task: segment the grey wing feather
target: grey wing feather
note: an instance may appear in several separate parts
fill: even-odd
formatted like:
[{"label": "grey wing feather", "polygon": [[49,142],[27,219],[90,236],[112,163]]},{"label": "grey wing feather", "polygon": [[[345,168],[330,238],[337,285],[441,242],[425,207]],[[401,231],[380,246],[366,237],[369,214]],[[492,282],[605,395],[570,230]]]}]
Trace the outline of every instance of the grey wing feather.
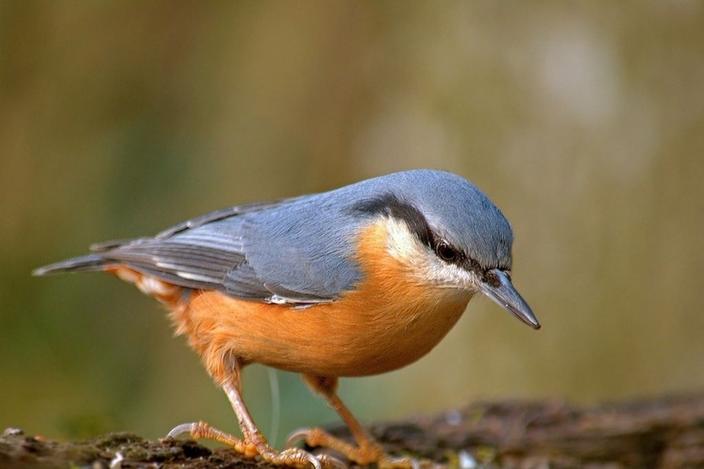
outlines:
[{"label": "grey wing feather", "polygon": [[257,203],[218,210],[175,225],[152,238],[141,238],[130,240],[116,240],[93,245],[90,249],[100,253],[106,263],[123,263],[146,274],[153,275],[174,284],[189,288],[218,290],[234,297],[276,303],[289,303],[303,305],[331,301],[332,296],[323,296],[317,293],[293,291],[277,284],[269,285],[259,275],[248,259],[244,238],[245,215],[276,207],[303,198],[297,197],[268,203]]},{"label": "grey wing feather", "polygon": [[97,243],[94,243],[89,246],[89,250],[92,252],[106,252],[119,247],[122,246],[140,241],[145,241],[151,238],[130,238],[126,239],[118,239],[105,241]]},{"label": "grey wing feather", "polygon": [[287,289],[277,284],[268,284],[260,278],[255,270],[248,262],[244,262],[243,264],[228,272],[224,282],[225,292],[233,296],[250,299],[260,299],[272,303],[312,304],[331,301],[335,298],[331,296],[322,296],[307,292],[299,292]]},{"label": "grey wing feather", "polygon": [[177,234],[206,224],[242,214],[258,211],[282,205],[294,201],[303,197],[302,195],[297,197],[285,198],[267,202],[257,202],[230,207],[213,211],[177,224],[157,234],[154,238],[161,239],[168,238]]},{"label": "grey wing feather", "polygon": [[219,221],[201,224],[194,228],[181,228],[169,237],[142,238],[111,248],[101,254],[106,258],[114,262],[123,263],[136,269],[179,285],[191,288],[225,290],[224,283],[227,273],[246,262],[238,229],[241,224],[238,217],[229,217]]},{"label": "grey wing feather", "polygon": [[258,202],[219,209],[179,223],[168,228],[160,232],[152,238],[137,238],[110,240],[92,244],[89,249],[94,252],[105,252],[130,244],[140,242],[144,242],[156,239],[167,239],[179,234],[202,226],[211,223],[239,215],[280,205],[295,198],[266,202]]},{"label": "grey wing feather", "polygon": [[243,284],[249,285],[259,279],[261,286],[272,293],[268,301],[279,303],[311,304],[333,301],[359,281],[361,273],[354,259],[355,236],[358,222],[344,210],[344,201],[325,193],[288,205],[285,210],[269,210],[243,217],[241,229],[244,250],[251,270],[237,269],[228,274],[226,285],[232,292],[241,289]]},{"label": "grey wing feather", "polygon": [[[109,241],[91,246],[94,254],[72,259],[38,269],[36,275],[70,271],[101,270],[106,266],[122,264],[174,284],[193,289],[217,290],[233,297],[272,303],[285,303],[301,306],[332,301],[360,277],[355,267],[345,260],[350,255],[342,238],[350,228],[346,220],[333,219],[333,213],[319,197],[309,195],[272,202],[237,206],[215,211],[175,225],[152,238]],[[278,210],[285,205],[286,210]]]}]

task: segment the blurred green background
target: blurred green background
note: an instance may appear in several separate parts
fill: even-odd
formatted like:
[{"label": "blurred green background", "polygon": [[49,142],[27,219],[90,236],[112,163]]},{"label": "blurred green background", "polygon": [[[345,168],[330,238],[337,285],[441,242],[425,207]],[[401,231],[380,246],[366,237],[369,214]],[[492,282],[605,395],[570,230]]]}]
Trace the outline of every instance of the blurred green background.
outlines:
[{"label": "blurred green background", "polygon": [[[543,322],[543,330],[534,333],[484,298],[474,300],[459,324],[429,356],[403,370],[378,377],[343,380],[341,394],[366,422],[450,408],[479,398],[556,397],[582,402],[703,389],[704,377],[704,6],[699,1],[575,2],[316,2],[28,1],[0,1],[0,359],[0,427],[12,425],[56,438],[127,429],[155,438],[181,422],[203,419],[233,432],[237,425],[225,397],[211,382],[196,357],[173,332],[160,306],[131,287],[103,274],[30,278],[33,267],[85,252],[90,242],[154,233],[175,222],[225,205],[324,190],[402,168],[433,167],[459,172],[483,188],[511,220],[516,235],[514,280]],[[281,391],[278,442],[294,427],[336,421],[336,417],[294,375],[278,372]],[[266,369],[254,366],[246,372],[246,395],[265,433],[272,430],[272,401]]]}]

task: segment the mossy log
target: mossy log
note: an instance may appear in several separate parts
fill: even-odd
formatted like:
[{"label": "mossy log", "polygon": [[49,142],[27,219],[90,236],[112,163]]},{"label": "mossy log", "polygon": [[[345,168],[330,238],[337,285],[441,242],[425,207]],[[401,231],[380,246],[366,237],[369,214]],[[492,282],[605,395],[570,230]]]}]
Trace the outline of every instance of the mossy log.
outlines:
[{"label": "mossy log", "polygon": [[[633,401],[587,407],[576,407],[557,401],[535,401],[481,402],[433,416],[413,418],[403,422],[374,424],[370,430],[391,453],[432,459],[455,467],[518,468],[567,468],[578,467],[601,468],[681,468],[704,467],[704,394]],[[191,441],[170,439],[149,441],[129,433],[116,433],[81,442],[55,442],[36,436],[29,436],[17,429],[6,429],[0,440],[0,467],[60,467],[79,466],[96,468],[161,467],[206,468],[268,467],[257,460],[244,460],[226,448],[210,449]],[[334,433],[348,438],[344,429],[334,428]]]}]

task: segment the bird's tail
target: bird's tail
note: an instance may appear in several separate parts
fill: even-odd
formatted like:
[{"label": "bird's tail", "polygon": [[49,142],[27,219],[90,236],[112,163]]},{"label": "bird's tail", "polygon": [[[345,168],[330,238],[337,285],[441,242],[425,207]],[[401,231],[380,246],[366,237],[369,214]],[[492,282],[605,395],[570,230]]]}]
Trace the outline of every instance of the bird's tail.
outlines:
[{"label": "bird's tail", "polygon": [[32,273],[35,276],[41,276],[51,274],[67,272],[76,272],[99,271],[104,270],[107,265],[111,263],[100,254],[89,254],[83,256],[72,258],[35,269]]},{"label": "bird's tail", "polygon": [[169,307],[174,315],[184,315],[186,305],[184,293],[185,289],[168,281],[141,271],[111,257],[111,250],[124,244],[124,241],[112,241],[98,245],[90,246],[94,253],[72,258],[35,269],[32,273],[34,277],[67,272],[79,272],[106,271],[112,273],[122,280],[135,285],[144,293],[155,298]]}]

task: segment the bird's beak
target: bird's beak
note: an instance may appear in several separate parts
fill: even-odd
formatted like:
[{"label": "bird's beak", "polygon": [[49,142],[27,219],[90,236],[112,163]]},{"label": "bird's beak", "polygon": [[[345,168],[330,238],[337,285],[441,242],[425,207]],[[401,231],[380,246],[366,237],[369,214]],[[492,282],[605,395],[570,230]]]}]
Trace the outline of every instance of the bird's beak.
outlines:
[{"label": "bird's beak", "polygon": [[488,280],[482,281],[480,285],[481,291],[495,302],[514,315],[523,322],[535,329],[539,329],[541,325],[529,306],[513,286],[510,279],[506,273],[498,269],[493,269],[488,272]]}]

